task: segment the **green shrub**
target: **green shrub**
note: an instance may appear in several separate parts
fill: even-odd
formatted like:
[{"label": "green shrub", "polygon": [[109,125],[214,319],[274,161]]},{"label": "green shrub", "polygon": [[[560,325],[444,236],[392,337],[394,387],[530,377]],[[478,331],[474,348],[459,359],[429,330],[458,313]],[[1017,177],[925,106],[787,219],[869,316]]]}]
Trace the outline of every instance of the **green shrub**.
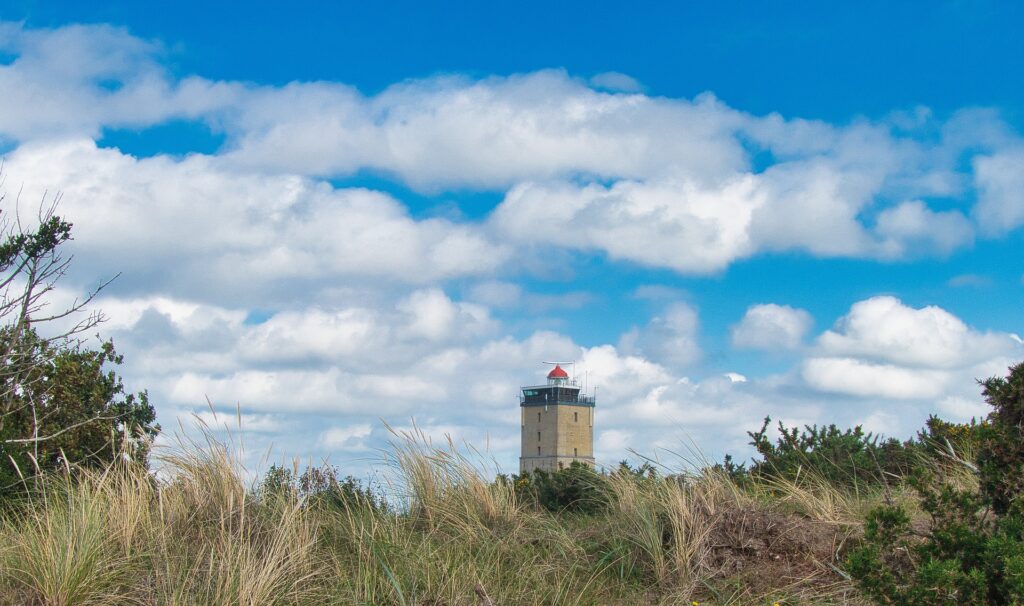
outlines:
[{"label": "green shrub", "polygon": [[988,422],[984,420],[980,421],[973,419],[968,423],[954,423],[943,420],[935,416],[930,416],[926,422],[926,426],[918,432],[918,441],[924,454],[934,461],[934,455],[946,456],[951,454],[959,458],[966,456],[972,459],[977,455],[983,435],[988,426]]},{"label": "green shrub", "polygon": [[986,400],[994,409],[989,416],[989,422],[981,431],[981,448],[979,452],[978,461],[981,489],[988,498],[996,514],[1003,514],[1009,511],[1013,502],[1024,492],[1024,362],[1010,369],[1010,374],[1005,378],[993,377],[981,382]]},{"label": "green shrub", "polygon": [[511,477],[499,476],[498,482],[511,482],[515,489],[517,501],[553,512],[574,512],[588,514],[600,513],[607,507],[608,501],[604,478],[590,467],[578,462],[574,462],[567,468],[552,472],[537,469],[532,472],[525,472]]},{"label": "green shrub", "polygon": [[[1024,496],[1024,363],[1011,368],[1007,378],[991,378],[982,382],[984,396],[993,409],[986,423],[971,425],[971,436],[978,439],[977,467],[981,490],[974,491],[957,488],[931,473],[920,471],[911,483],[921,498],[921,508],[928,516],[927,530],[921,531],[913,528],[904,508],[887,505],[875,509],[868,515],[863,544],[848,555],[848,569],[865,593],[881,604],[905,604],[911,606],[942,604],[1024,605]],[[933,434],[948,429],[931,423]]]},{"label": "green shrub", "polygon": [[[760,431],[748,433],[752,444],[761,456],[749,469],[750,476],[768,475],[792,480],[803,474],[812,473],[831,484],[841,487],[884,484],[905,476],[914,468],[917,457],[917,446],[912,442],[901,442],[895,439],[883,439],[857,426],[852,429],[841,430],[835,425],[822,426],[805,426],[803,430],[788,428],[782,423],[778,424],[779,436],[774,443],[766,435],[771,419],[766,417]],[[746,469],[728,459],[722,467],[733,477],[746,475]]]},{"label": "green shrub", "polygon": [[294,472],[282,466],[274,464],[267,471],[256,490],[258,496],[265,499],[298,496],[309,506],[344,507],[348,505],[356,505],[367,506],[382,513],[389,511],[390,507],[384,496],[350,475],[341,480],[338,468],[331,466],[309,467],[297,478]]}]

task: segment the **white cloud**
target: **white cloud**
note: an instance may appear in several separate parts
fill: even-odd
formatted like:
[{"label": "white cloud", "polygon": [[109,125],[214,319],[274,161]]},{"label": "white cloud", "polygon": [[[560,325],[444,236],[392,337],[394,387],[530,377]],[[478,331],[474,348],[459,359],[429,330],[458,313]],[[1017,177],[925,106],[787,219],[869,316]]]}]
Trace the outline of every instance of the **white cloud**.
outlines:
[{"label": "white cloud", "polygon": [[816,352],[802,362],[800,373],[806,384],[816,390],[860,397],[876,397],[927,402],[933,407],[940,400],[939,408],[961,419],[969,407],[956,404],[977,395],[975,380],[1000,373],[1015,359],[1024,358],[1024,345],[1015,333],[977,332],[947,310],[934,306],[913,309],[891,296],[879,296],[855,303],[847,314],[818,338]]},{"label": "white cloud", "polygon": [[938,403],[938,407],[942,414],[955,419],[968,419],[973,418],[980,419],[984,419],[992,409],[979,395],[972,399],[960,396],[953,395],[941,399]]},{"label": "white cloud", "polygon": [[840,319],[833,330],[827,331],[820,336],[818,344],[823,353],[833,356],[855,356],[910,366],[942,368],[962,367],[1019,351],[1020,343],[1014,336],[1004,333],[979,332],[971,329],[959,318],[937,306],[928,306],[918,309],[906,306],[900,300],[890,296],[878,296],[854,304],[847,315]]},{"label": "white cloud", "polygon": [[376,314],[367,309],[350,308],[332,312],[316,309],[299,311],[287,311],[276,314],[265,322],[248,329],[237,353],[243,359],[265,362],[307,361],[311,359],[330,360],[357,355],[370,349],[375,341],[389,337],[386,326],[382,326]]},{"label": "white cloud", "polygon": [[973,228],[967,218],[958,211],[950,211],[936,212],[929,209],[923,202],[917,200],[904,202],[881,212],[877,219],[875,231],[883,238],[882,246],[886,255],[899,258],[906,256],[910,250],[922,255],[931,252],[946,254],[973,243],[974,236]]},{"label": "white cloud", "polygon": [[951,376],[948,372],[926,369],[911,369],[889,364],[877,364],[851,358],[825,358],[816,357],[807,359],[803,364],[802,375],[806,382],[812,387],[820,390],[866,397],[874,396],[897,399],[931,399],[943,394],[949,385]]},{"label": "white cloud", "polygon": [[698,313],[690,306],[680,301],[669,305],[662,313],[655,317],[642,329],[632,331],[624,336],[620,345],[626,351],[636,350],[649,358],[667,366],[678,368],[690,365],[702,355],[698,340]]},{"label": "white cloud", "polygon": [[618,72],[610,71],[600,73],[591,77],[589,81],[592,86],[601,89],[619,92],[642,92],[644,87],[634,78],[628,75]]},{"label": "white cloud", "polygon": [[880,436],[893,437],[903,435],[900,418],[896,415],[890,412],[882,411],[875,411],[869,415],[866,419],[859,423],[865,431]]},{"label": "white cloud", "polygon": [[594,174],[626,178],[681,172],[696,179],[744,168],[743,148],[728,133],[742,117],[708,95],[693,102],[598,92],[560,71],[541,72],[475,81],[453,76],[396,84],[373,98],[364,98],[346,86],[327,84],[293,84],[281,90],[265,90],[241,105],[229,160],[248,166],[318,175],[349,174],[362,167],[386,171],[421,189],[460,186],[501,189],[524,179],[544,179],[577,174]]},{"label": "white cloud", "polygon": [[759,203],[751,178],[742,178],[724,185],[721,190],[705,190],[690,182],[647,184],[622,180],[612,186],[526,183],[512,188],[491,218],[498,231],[513,241],[560,246],[572,249],[604,251],[613,259],[622,259],[657,267],[669,267],[682,272],[703,273],[720,270],[735,260],[754,252],[748,233],[752,212]]},{"label": "white cloud", "polygon": [[489,322],[489,313],[486,307],[467,303],[453,303],[439,288],[414,292],[398,304],[397,309],[410,317],[408,328],[411,333],[435,341],[445,339],[456,333],[460,336],[468,336],[485,329]]},{"label": "white cloud", "polygon": [[471,300],[496,309],[536,312],[543,312],[562,309],[577,309],[583,307],[594,298],[589,292],[575,291],[550,294],[524,291],[518,284],[497,280],[490,280],[475,284],[469,289],[467,298]]},{"label": "white cloud", "polygon": [[468,295],[470,299],[493,308],[514,308],[520,304],[523,296],[523,290],[519,285],[509,282],[494,280],[490,280],[473,285]]},{"label": "white cloud", "polygon": [[805,335],[813,323],[813,319],[807,311],[786,305],[768,304],[758,304],[749,307],[740,322],[731,329],[731,338],[734,346],[740,348],[771,350],[784,349],[793,349],[800,346]]},{"label": "white cloud", "polygon": [[609,429],[598,432],[595,438],[595,449],[604,455],[602,462],[607,465],[613,465],[616,461],[633,458],[630,453],[630,449],[636,446],[633,434],[627,431],[616,429]]},{"label": "white cloud", "polygon": [[[611,258],[698,274],[720,271],[737,260],[768,251],[800,250],[819,256],[890,258],[949,252],[970,244],[974,231],[960,210],[933,211],[915,198],[962,195],[967,177],[957,172],[960,155],[980,148],[1005,150],[976,160],[974,180],[980,199],[973,215],[987,234],[1000,234],[1024,221],[1012,199],[1020,153],[1011,150],[1014,137],[1002,121],[984,111],[960,112],[940,126],[937,143],[920,135],[937,129],[927,109],[877,122],[859,120],[844,126],[776,115],[754,116],[732,109],[706,93],[691,101],[594,90],[585,81],[556,70],[474,80],[450,76],[403,82],[368,98],[351,86],[331,82],[291,83],[279,88],[172,75],[164,66],[161,46],[108,26],[71,26],[49,31],[4,23],[0,44],[18,57],[0,70],[0,82],[9,93],[0,103],[0,135],[22,141],[99,135],[105,127],[157,125],[171,119],[203,120],[227,136],[223,151],[214,158],[121,160],[118,173],[131,169],[129,196],[175,211],[168,199],[222,200],[247,194],[260,204],[211,204],[189,209],[195,225],[277,211],[285,216],[262,234],[233,229],[218,234],[262,241],[257,255],[251,245],[213,268],[228,277],[239,264],[249,263],[242,273],[316,274],[325,259],[353,264],[342,271],[358,273],[375,261],[380,272],[416,282],[493,270],[511,253],[481,231],[443,221],[410,221],[397,206],[366,199],[381,194],[332,192],[299,176],[346,176],[369,170],[383,173],[425,192],[449,188],[509,190],[492,223],[512,242],[605,253]],[[54,172],[37,170],[22,180],[71,190],[74,179],[97,189],[110,189],[125,176],[86,166],[88,160],[45,149],[57,159]],[[597,75],[591,82],[619,90],[636,88],[628,76],[611,72]],[[314,237],[313,247],[269,246],[266,235],[281,235]],[[773,162],[754,173],[751,147],[766,152]],[[177,213],[178,235],[201,239]],[[83,176],[59,171],[69,160],[83,165]],[[888,208],[887,199],[912,200]],[[878,216],[872,228],[863,223],[868,216]],[[327,220],[303,221],[315,214]]]},{"label": "white cloud", "polygon": [[[940,307],[912,308],[889,296],[860,301],[792,369],[770,377],[701,359],[698,314],[670,287],[640,287],[635,296],[665,306],[647,324],[611,343],[579,344],[568,334],[522,327],[540,313],[580,307],[593,300],[572,281],[590,252],[628,264],[690,274],[722,273],[739,260],[774,252],[889,260],[947,254],[971,245],[975,233],[996,237],[1023,224],[1020,137],[991,111],[964,111],[941,123],[923,108],[875,121],[856,119],[847,124],[743,113],[706,94],[691,100],[649,96],[626,74],[602,73],[587,81],[556,70],[477,79],[445,76],[402,82],[371,96],[343,83],[322,82],[267,86],[172,75],[160,44],[105,25],[34,30],[0,23],[0,50],[16,57],[0,68],[0,141],[12,147],[4,165],[8,188],[25,186],[22,203],[36,203],[44,190],[65,192],[62,210],[75,224],[76,273],[68,276],[65,295],[111,270],[125,273],[97,305],[112,318],[102,329],[128,357],[123,371],[130,387],[148,387],[163,420],[213,403],[221,412],[238,404],[254,444],[304,456],[329,450],[359,452],[381,445],[380,418],[402,427],[414,415],[430,435],[451,434],[492,448],[508,464],[518,455],[518,386],[544,380],[543,359],[576,360],[578,376],[598,392],[598,458],[614,464],[626,447],[675,449],[687,435],[709,448],[745,452],[747,436],[767,413],[790,422],[860,422],[909,430],[935,408],[960,418],[980,411],[973,378],[998,374],[1024,351],[1014,334],[978,331]],[[225,141],[218,153],[137,158],[94,142],[108,128],[142,129],[171,120],[202,121]],[[504,196],[496,209],[448,219],[417,214],[390,194],[316,180],[370,173],[428,195],[442,190]],[[799,348],[812,322],[804,310],[769,304],[751,306],[731,334],[736,347]],[[568,286],[534,288],[520,278],[533,272]]]},{"label": "white cloud", "polygon": [[[114,150],[97,148],[90,140],[23,145],[10,155],[5,166],[8,183],[25,184],[22,200],[39,200],[46,189],[64,191],[62,213],[74,218],[76,241],[86,243],[79,255],[101,267],[116,267],[129,277],[138,275],[183,287],[193,293],[269,286],[295,280],[322,284],[325,278],[348,275],[415,283],[492,271],[507,258],[509,250],[470,227],[439,219],[413,220],[403,205],[387,195],[363,189],[338,189],[300,177],[237,173],[223,169],[214,157],[192,156],[177,161],[166,157],[137,159]],[[171,275],[153,275],[153,268],[163,266],[180,268]]]},{"label": "white cloud", "polygon": [[363,451],[368,450],[365,440],[372,434],[372,426],[368,424],[357,424],[349,426],[333,427],[324,431],[320,436],[319,441],[326,448],[332,450]]},{"label": "white cloud", "polygon": [[159,62],[161,48],[159,44],[134,37],[124,29],[103,25],[71,25],[55,29],[25,29],[20,24],[0,23],[0,49],[17,55],[12,62],[0,67],[0,86],[5,92],[0,101],[0,135],[20,140],[78,135],[97,136],[103,127],[142,127],[170,119],[209,116],[238,101],[244,87],[236,83],[214,82],[194,77],[173,81]]},{"label": "white cloud", "polygon": [[983,231],[993,235],[1001,235],[1024,224],[1024,149],[1018,148],[987,156],[980,156],[974,159],[974,171],[975,184],[978,190],[978,201],[974,209],[974,215]]}]

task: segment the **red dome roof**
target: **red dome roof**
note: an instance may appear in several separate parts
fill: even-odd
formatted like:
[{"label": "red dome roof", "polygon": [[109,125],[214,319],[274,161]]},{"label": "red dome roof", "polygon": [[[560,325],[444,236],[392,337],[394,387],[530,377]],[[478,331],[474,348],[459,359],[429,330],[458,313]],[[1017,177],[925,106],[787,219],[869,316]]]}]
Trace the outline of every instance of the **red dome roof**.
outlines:
[{"label": "red dome roof", "polygon": [[568,373],[564,370],[557,364],[552,370],[551,370],[547,376],[548,379],[560,378],[565,379],[569,377]]}]

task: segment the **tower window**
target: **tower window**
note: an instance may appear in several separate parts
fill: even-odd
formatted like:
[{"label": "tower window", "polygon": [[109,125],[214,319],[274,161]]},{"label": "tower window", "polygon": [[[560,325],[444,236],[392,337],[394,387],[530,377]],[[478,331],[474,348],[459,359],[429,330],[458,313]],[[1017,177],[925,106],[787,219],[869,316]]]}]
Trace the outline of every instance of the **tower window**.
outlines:
[{"label": "tower window", "polygon": [[539,442],[541,439],[541,433],[539,430],[537,433],[537,438]]},{"label": "tower window", "polygon": [[574,422],[578,422],[578,412],[574,412]]},{"label": "tower window", "polygon": [[542,413],[540,412],[537,413],[538,417],[538,422],[542,421],[541,420],[541,417]]},{"label": "tower window", "polygon": [[537,450],[537,455],[540,456],[541,454],[541,449],[538,445]]},{"label": "tower window", "polygon": [[578,449],[576,448],[574,448],[574,457],[577,456],[578,456]]}]

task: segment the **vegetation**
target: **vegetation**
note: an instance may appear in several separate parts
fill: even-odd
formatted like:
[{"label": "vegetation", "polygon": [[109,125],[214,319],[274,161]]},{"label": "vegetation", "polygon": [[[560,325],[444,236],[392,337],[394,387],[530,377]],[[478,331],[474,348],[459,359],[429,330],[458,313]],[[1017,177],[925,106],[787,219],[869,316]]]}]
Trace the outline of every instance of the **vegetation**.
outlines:
[{"label": "vegetation", "polygon": [[864,545],[849,554],[850,571],[868,594],[881,604],[933,605],[953,603],[1005,605],[1024,603],[1024,434],[1024,363],[1010,369],[1008,378],[994,377],[982,382],[986,399],[993,408],[987,423],[971,428],[978,436],[976,461],[962,460],[963,464],[977,480],[977,486],[963,487],[938,474],[919,471],[911,483],[920,498],[920,505],[927,517],[922,528],[916,528],[905,507],[892,504],[881,505],[870,513],[867,520]]},{"label": "vegetation", "polygon": [[[0,604],[323,604],[797,604],[940,603],[915,596],[924,587],[955,587],[959,603],[1009,604],[1020,567],[1020,524],[1015,502],[996,519],[975,515],[990,501],[979,475],[959,455],[971,450],[984,462],[1002,452],[1000,440],[1013,439],[994,419],[1010,411],[1003,398],[1017,379],[986,382],[986,393],[996,410],[988,423],[958,426],[932,420],[918,438],[901,445],[918,458],[913,477],[856,486],[823,475],[828,466],[792,467],[785,457],[839,461],[838,450],[819,447],[838,443],[858,453],[871,441],[857,430],[812,432],[806,448],[774,449],[776,466],[791,473],[770,473],[766,456],[747,469],[724,465],[666,475],[648,465],[600,474],[580,465],[562,471],[488,479],[469,458],[450,445],[437,449],[420,434],[396,435],[389,453],[392,478],[387,490],[370,488],[328,466],[299,471],[275,465],[250,488],[230,449],[210,438],[153,453],[162,473],[155,478],[140,458],[115,456],[107,465],[68,466],[27,487],[24,498],[0,517]],[[946,556],[969,552],[976,567],[956,569]],[[935,486],[938,478],[960,491],[917,492],[905,486]],[[934,541],[914,540],[913,530],[929,520]],[[778,439],[793,441],[791,430]]]},{"label": "vegetation", "polygon": [[[754,476],[784,478],[796,481],[802,474],[811,474],[828,483],[845,488],[872,487],[894,481],[907,475],[918,462],[916,443],[902,442],[893,438],[883,439],[863,430],[860,426],[843,430],[832,424],[826,427],[806,426],[801,432],[796,428],[787,428],[782,422],[778,424],[778,436],[774,444],[766,435],[771,420],[768,416],[758,432],[748,432],[752,445],[762,457],[751,466],[750,474]],[[734,474],[739,470],[733,467]]]},{"label": "vegetation", "polygon": [[[598,512],[551,512],[534,502],[518,500],[512,483],[488,480],[456,450],[434,448],[414,435],[397,438],[390,454],[395,483],[390,505],[383,505],[374,492],[354,482],[314,480],[337,472],[306,472],[306,485],[291,472],[275,466],[253,489],[247,489],[229,449],[212,440],[154,452],[165,479],[155,479],[140,463],[119,458],[106,468],[51,475],[0,523],[0,603],[81,604],[483,604],[628,604],[645,603],[788,604],[853,600],[853,586],[815,557],[834,562],[833,549],[848,533],[834,522],[777,511],[757,493],[741,490],[724,474],[710,470],[684,478],[630,473],[591,476],[606,496],[606,507]],[[773,577],[760,576],[760,559],[771,564]]]},{"label": "vegetation", "polygon": [[123,362],[110,340],[95,349],[88,348],[79,337],[102,321],[102,315],[85,311],[98,289],[64,309],[48,308],[48,295],[68,268],[70,259],[64,256],[60,247],[71,239],[71,225],[54,214],[55,206],[43,206],[34,229],[25,230],[19,220],[10,221],[7,212],[0,216],[0,503],[24,491],[25,486],[39,474],[73,466],[101,469],[111,463],[117,453],[145,463],[149,441],[159,430],[146,393],[125,394],[121,379],[111,367]]}]

